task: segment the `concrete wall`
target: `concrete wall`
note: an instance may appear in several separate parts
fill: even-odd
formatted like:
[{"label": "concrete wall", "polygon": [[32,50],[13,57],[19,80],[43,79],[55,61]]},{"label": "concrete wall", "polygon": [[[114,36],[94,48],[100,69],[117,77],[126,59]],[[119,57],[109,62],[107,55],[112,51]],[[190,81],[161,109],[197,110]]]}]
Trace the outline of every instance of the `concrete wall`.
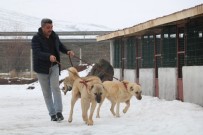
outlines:
[{"label": "concrete wall", "polygon": [[[128,69],[124,69],[124,76],[123,80],[127,80],[131,82],[136,82],[136,73],[135,75],[136,71],[136,70],[131,69],[133,70]],[[117,79],[121,79],[121,68],[114,68],[114,77],[119,78]]]},{"label": "concrete wall", "polygon": [[144,95],[154,96],[155,94],[155,85],[154,81],[155,83],[154,75],[155,77],[154,73],[154,69],[150,69],[152,68],[148,69],[142,69],[138,70],[140,71],[139,83],[141,84],[143,96]]},{"label": "concrete wall", "polygon": [[[203,106],[203,66],[184,66],[182,71],[183,73],[183,101],[188,102],[196,104]],[[159,98],[169,100],[176,100],[177,94],[177,69],[175,68],[159,68],[158,71],[158,75],[159,81],[158,86],[159,84]],[[139,69],[140,73],[139,82],[141,84],[143,95],[154,96],[155,96],[155,78],[154,69]],[[126,69],[124,71],[124,79],[129,81],[136,82],[136,78],[135,74],[136,70],[132,70]],[[121,79],[121,69],[115,68],[114,71],[114,77]]]},{"label": "concrete wall", "polygon": [[136,70],[132,69],[124,69],[124,80],[127,80],[131,82],[136,82]]},{"label": "concrete wall", "polygon": [[121,69],[117,68],[114,68],[114,77],[120,79],[122,78],[120,77],[121,75]]},{"label": "concrete wall", "polygon": [[165,99],[168,100],[175,100],[177,96],[177,72],[176,68],[159,68],[158,70],[159,86],[159,98]]},{"label": "concrete wall", "polygon": [[194,103],[203,106],[203,66],[184,66],[183,69],[183,93],[184,101],[187,102]]}]

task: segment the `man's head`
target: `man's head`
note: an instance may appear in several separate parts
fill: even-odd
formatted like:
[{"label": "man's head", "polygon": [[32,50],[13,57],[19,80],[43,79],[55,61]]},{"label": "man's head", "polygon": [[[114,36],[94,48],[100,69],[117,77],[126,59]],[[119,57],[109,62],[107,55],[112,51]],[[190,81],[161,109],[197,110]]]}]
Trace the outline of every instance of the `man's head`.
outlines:
[{"label": "man's head", "polygon": [[47,18],[45,18],[41,20],[41,26],[43,33],[46,37],[49,37],[51,34],[53,29],[52,20]]}]

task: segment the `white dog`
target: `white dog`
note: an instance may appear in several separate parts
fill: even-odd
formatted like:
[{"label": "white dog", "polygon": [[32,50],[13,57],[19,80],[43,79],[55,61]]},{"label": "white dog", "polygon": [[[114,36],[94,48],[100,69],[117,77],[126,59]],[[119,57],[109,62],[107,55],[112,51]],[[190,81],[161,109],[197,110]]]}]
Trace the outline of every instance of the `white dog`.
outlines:
[{"label": "white dog", "polygon": [[[132,96],[134,96],[139,100],[143,99],[142,98],[141,93],[141,86],[135,83],[130,82],[126,81],[121,82],[119,81],[105,81],[103,83],[105,90],[105,95],[107,99],[111,102],[111,106],[110,110],[114,116],[118,117],[120,116],[119,111],[120,107],[120,103],[124,102],[126,103],[126,107],[123,109],[123,113],[126,113],[130,106],[130,100]],[[99,118],[101,116],[99,115],[101,104],[102,106],[103,99],[102,101],[97,109],[97,116],[95,117]],[[115,114],[114,108],[116,104],[116,112]]]}]

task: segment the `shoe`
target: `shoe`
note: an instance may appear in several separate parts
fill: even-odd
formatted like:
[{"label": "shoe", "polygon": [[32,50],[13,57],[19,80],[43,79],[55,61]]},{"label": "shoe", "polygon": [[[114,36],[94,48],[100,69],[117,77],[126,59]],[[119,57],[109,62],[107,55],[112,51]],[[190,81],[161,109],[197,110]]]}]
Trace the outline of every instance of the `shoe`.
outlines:
[{"label": "shoe", "polygon": [[55,116],[57,115],[52,115],[51,117],[51,121],[58,121],[57,117]]},{"label": "shoe", "polygon": [[58,112],[56,115],[58,119],[58,121],[64,120],[64,118],[61,112]]}]

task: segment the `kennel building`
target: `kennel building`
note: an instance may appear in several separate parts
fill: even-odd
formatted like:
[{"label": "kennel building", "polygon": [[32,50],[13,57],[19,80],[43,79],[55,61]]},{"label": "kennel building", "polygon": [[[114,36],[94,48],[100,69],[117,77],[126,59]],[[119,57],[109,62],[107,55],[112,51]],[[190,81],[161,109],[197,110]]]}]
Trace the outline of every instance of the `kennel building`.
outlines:
[{"label": "kennel building", "polygon": [[114,68],[114,76],[122,80],[129,80],[141,84],[143,92],[143,95],[155,96],[167,100],[180,100],[186,102],[194,103],[203,106],[203,4],[177,12],[161,17],[141,23],[125,29],[115,31],[108,34],[97,36],[97,42],[101,41],[110,40],[110,61]]}]

